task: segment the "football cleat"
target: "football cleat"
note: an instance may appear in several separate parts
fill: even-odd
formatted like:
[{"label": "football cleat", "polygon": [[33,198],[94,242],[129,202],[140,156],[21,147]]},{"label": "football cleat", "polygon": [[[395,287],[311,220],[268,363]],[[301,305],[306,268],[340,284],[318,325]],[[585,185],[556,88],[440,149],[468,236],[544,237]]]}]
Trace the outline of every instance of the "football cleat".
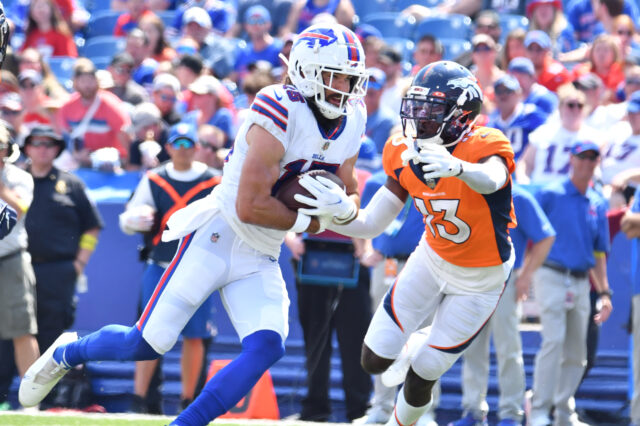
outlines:
[{"label": "football cleat", "polygon": [[475,418],[470,412],[466,416],[454,422],[449,423],[448,426],[488,426],[488,423],[486,417],[479,419]]},{"label": "football cleat", "polygon": [[76,332],[67,332],[60,335],[47,351],[36,360],[27,371],[21,381],[19,389],[19,400],[22,406],[27,407],[32,407],[37,405],[48,395],[51,390],[58,382],[69,370],[54,360],[53,355],[55,349],[62,345],[76,341],[78,337]]}]

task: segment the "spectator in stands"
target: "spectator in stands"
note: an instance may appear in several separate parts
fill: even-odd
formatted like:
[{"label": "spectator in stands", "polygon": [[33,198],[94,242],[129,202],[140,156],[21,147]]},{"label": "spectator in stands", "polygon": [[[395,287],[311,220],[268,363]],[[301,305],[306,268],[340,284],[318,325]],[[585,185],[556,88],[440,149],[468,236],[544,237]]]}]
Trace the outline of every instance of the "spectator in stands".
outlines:
[{"label": "spectator in stands", "polygon": [[442,43],[434,36],[430,34],[426,34],[420,38],[416,44],[413,54],[414,65],[412,69],[411,75],[415,75],[418,71],[428,64],[442,60],[444,49]]},{"label": "spectator in stands", "polygon": [[506,71],[511,60],[517,57],[522,57],[526,56],[526,49],[524,45],[524,40],[526,36],[526,31],[521,28],[516,28],[508,34],[504,42],[500,60],[500,68]]},{"label": "spectator in stands", "polygon": [[473,49],[472,57],[473,65],[471,69],[472,72],[478,80],[483,91],[484,98],[482,114],[487,114],[491,113],[495,107],[494,102],[494,84],[504,73],[496,64],[496,60],[498,55],[497,46],[493,38],[485,34],[478,34],[473,37],[472,42]]},{"label": "spectator in stands", "polygon": [[552,58],[551,53],[551,40],[545,32],[539,30],[535,30],[527,33],[524,44],[526,49],[527,55],[532,62],[536,72],[537,82],[554,92],[562,85],[568,82],[572,81],[572,76],[562,64]]},{"label": "spectator in stands", "polygon": [[624,13],[630,16],[634,22],[639,22],[640,16],[637,4],[631,0],[574,0],[568,4],[566,14],[568,20],[575,32],[577,41],[583,43],[589,43],[593,41],[597,35],[607,31],[611,34],[613,19],[617,16]]},{"label": "spectator in stands", "polygon": [[558,99],[556,94],[545,87],[536,82],[535,68],[530,59],[525,57],[518,57],[511,60],[508,66],[508,72],[514,76],[518,81],[522,91],[523,102],[526,104],[534,104],[549,116],[557,110],[558,103]]},{"label": "spectator in stands", "polygon": [[243,32],[244,20],[247,10],[254,5],[261,5],[267,8],[272,16],[273,22],[271,34],[275,36],[279,34],[279,38],[286,39],[287,35],[281,33],[281,29],[286,23],[294,0],[244,0],[237,3],[237,14],[235,20],[231,28],[226,35],[228,37],[246,38]]},{"label": "spectator in stands", "polygon": [[632,51],[640,51],[640,38],[637,33],[634,22],[628,15],[623,14],[618,16],[614,19],[613,30],[612,34],[617,40],[619,44],[622,58],[626,58]]},{"label": "spectator in stands", "polygon": [[196,54],[185,54],[180,59],[176,67],[176,76],[179,80],[181,89],[186,89],[202,74],[204,67],[201,57]]},{"label": "spectator in stands", "polygon": [[601,178],[604,185],[603,192],[609,201],[611,210],[625,205],[624,192],[627,185],[626,173],[640,166],[640,90],[630,95],[630,99],[627,103],[627,120],[620,121],[618,125],[609,127],[612,138],[611,142],[603,149],[603,156],[600,167],[601,171]]},{"label": "spectator in stands", "polygon": [[27,48],[22,51],[18,57],[18,67],[19,73],[28,69],[36,71],[42,75],[42,86],[46,95],[55,100],[61,101],[68,100],[69,94],[65,88],[59,83],[48,64],[44,59],[41,53],[36,48]]},{"label": "spectator in stands", "polygon": [[244,49],[241,49],[237,54],[234,67],[234,73],[230,78],[235,81],[242,81],[247,74],[249,65],[254,64],[260,60],[266,61],[273,67],[278,67],[280,64],[279,54],[282,48],[282,42],[269,34],[271,26],[271,17],[269,11],[264,7],[260,5],[255,5],[248,9],[246,13],[244,26],[245,30],[249,36],[249,41]]},{"label": "spectator in stands", "polygon": [[138,27],[138,23],[143,17],[154,14],[148,7],[148,0],[126,0],[126,12],[119,16],[115,25],[113,35],[120,37],[126,36],[133,28]]},{"label": "spectator in stands", "polygon": [[343,25],[349,28],[353,27],[355,12],[354,7],[351,0],[295,0],[289,12],[286,23],[280,30],[281,37],[291,33],[298,33],[312,24],[313,18],[320,14],[325,13],[334,16],[339,24]]},{"label": "spectator in stands", "polygon": [[196,151],[195,161],[200,161],[216,171],[217,173],[222,174],[222,170],[224,165],[224,160],[228,149],[225,149],[225,141],[226,137],[223,131],[215,126],[205,124],[198,127],[198,139],[200,143],[200,150]]},{"label": "spectator in stands", "polygon": [[29,241],[28,250],[30,254],[36,280],[38,339],[39,346],[43,352],[52,344],[59,335],[73,325],[75,316],[75,298],[76,282],[83,274],[97,243],[97,239],[103,223],[95,205],[88,199],[84,183],[74,175],[58,169],[53,165],[53,160],[66,148],[66,143],[49,125],[39,125],[33,128],[25,140],[23,148],[30,160],[28,171],[33,178],[34,184],[33,200],[25,224]]},{"label": "spectator in stands", "polygon": [[31,259],[27,251],[27,234],[24,227],[25,217],[33,197],[33,178],[10,162],[17,157],[18,147],[11,143],[8,131],[4,127],[0,127],[0,200],[9,205],[17,214],[18,221],[11,232],[0,241],[0,285],[3,295],[0,299],[0,339],[13,339],[15,362],[19,375],[23,376],[27,369],[39,356],[38,342],[34,337],[37,333],[35,287],[35,282]]},{"label": "spectator in stands", "polygon": [[73,143],[73,156],[78,165],[85,167],[91,166],[90,153],[101,148],[112,147],[118,150],[122,159],[126,159],[130,140],[126,130],[130,124],[130,119],[122,102],[114,95],[106,91],[98,89],[98,84],[95,65],[87,58],[79,58],[76,62],[73,69],[73,82],[75,91],[70,98],[60,109],[57,115],[57,127],[63,132],[68,134]]},{"label": "spectator in stands", "polygon": [[134,61],[134,69],[132,75],[132,79],[137,83],[143,86],[150,85],[153,80],[155,72],[158,66],[157,62],[151,58],[151,51],[150,40],[144,32],[138,28],[133,28],[128,34],[126,40],[125,51],[130,54]]},{"label": "spectator in stands", "polygon": [[169,126],[176,124],[182,119],[176,110],[176,104],[180,95],[180,81],[173,75],[167,73],[163,73],[157,75],[154,79],[152,89],[152,101],[160,111],[162,120]]},{"label": "spectator in stands", "polygon": [[607,92],[604,97],[607,103],[615,100],[615,91],[624,79],[624,74],[622,66],[620,50],[619,46],[615,38],[608,34],[600,34],[595,39],[592,44],[588,54],[588,62],[576,65],[573,70],[574,79],[582,75],[590,72],[596,74],[602,81]]},{"label": "spectator in stands", "polygon": [[113,87],[107,89],[122,101],[134,106],[139,104],[148,100],[148,93],[143,87],[132,80],[132,75],[135,64],[133,57],[128,52],[122,52],[117,54],[113,57],[107,70],[111,74],[113,81]]},{"label": "spectator in stands", "polygon": [[78,53],[70,30],[67,24],[61,16],[58,9],[52,0],[34,0],[30,3],[28,15],[28,21],[25,33],[25,40],[21,48],[24,49],[31,47],[36,48],[42,55],[47,57],[54,56],[68,56],[77,57]]},{"label": "spectator in stands", "polygon": [[381,103],[382,91],[386,81],[386,76],[384,72],[377,68],[372,68],[368,70],[369,80],[366,94],[364,100],[367,110],[367,118],[365,134],[372,139],[375,144],[377,153],[381,154],[385,144],[391,133],[391,131],[396,125],[400,124],[398,112],[392,111],[385,105]]},{"label": "spectator in stands", "polygon": [[0,95],[2,95],[11,92],[15,93],[19,93],[19,86],[17,78],[13,73],[3,68],[0,72]]},{"label": "spectator in stands", "polygon": [[270,72],[257,68],[249,73],[242,83],[242,96],[245,99],[239,98],[235,99],[237,111],[236,118],[236,128],[240,128],[246,117],[250,112],[249,108],[253,102],[258,92],[263,88],[279,81],[274,78]]},{"label": "spectator in stands", "polygon": [[[500,42],[502,30],[500,24],[500,17],[497,12],[490,10],[483,10],[478,13],[474,22],[474,35],[484,34],[487,35],[493,39],[495,45],[495,49],[499,54],[502,49]],[[473,65],[472,56],[473,50],[462,53],[455,61],[468,68]],[[499,58],[498,54],[495,58]],[[499,65],[498,61],[495,65]]]},{"label": "spectator in stands", "polygon": [[509,74],[505,74],[494,83],[495,102],[496,108],[490,115],[486,126],[500,129],[510,141],[514,152],[515,161],[519,158],[526,148],[529,142],[529,134],[545,122],[547,118],[547,114],[540,110],[533,104],[524,104],[522,100],[522,91],[517,79]]},{"label": "spectator in stands", "polygon": [[192,94],[192,98],[190,104],[191,110],[200,110],[197,121],[198,125],[207,124],[213,125],[224,131],[226,138],[225,145],[228,145],[233,138],[233,117],[231,111],[221,105],[219,93],[222,89],[220,81],[213,76],[203,75],[189,85],[189,90]]},{"label": "spectator in stands", "polygon": [[606,271],[606,254],[609,250],[609,229],[606,214],[606,201],[590,185],[599,157],[599,147],[589,139],[578,139],[571,149],[569,175],[544,187],[536,193],[536,198],[556,232],[556,238],[547,258],[534,277],[533,284],[540,311],[542,343],[536,356],[533,385],[532,409],[529,422],[531,426],[550,425],[549,412],[554,405],[554,423],[558,425],[582,425],[577,416],[573,399],[584,372],[587,350],[587,328],[590,314],[589,279],[590,273],[602,307],[594,319],[599,324],[607,320],[612,309],[611,296]]},{"label": "spectator in stands", "polygon": [[158,62],[171,61],[176,57],[176,53],[165,37],[165,26],[163,20],[155,14],[149,14],[142,17],[137,26],[146,34],[149,39],[149,43],[151,50],[151,58]]},{"label": "spectator in stands", "polygon": [[[90,17],[90,15],[84,7],[82,1],[66,0],[55,0],[53,1],[61,16],[73,32],[80,30],[86,25]],[[28,21],[27,17],[29,11],[30,1],[17,1],[9,6],[5,1],[5,11],[13,26],[12,33],[24,33]]]},{"label": "spectator in stands", "polygon": [[224,34],[228,32],[234,23],[236,16],[236,12],[233,6],[235,2],[220,1],[214,0],[187,0],[177,8],[176,16],[172,25],[172,31],[179,32],[182,28],[184,24],[184,14],[189,8],[196,7],[204,9],[209,15],[212,25],[212,30],[220,34]]},{"label": "spectator in stands", "polygon": [[584,111],[585,118],[584,122],[587,126],[598,129],[607,129],[616,123],[607,112],[606,108],[603,104],[605,100],[605,87],[600,77],[593,73],[588,73],[580,76],[573,82],[574,86],[584,93],[586,101]]},{"label": "spectator in stands", "polygon": [[586,102],[585,94],[570,84],[559,87],[558,91],[559,103],[559,120],[551,119],[530,134],[529,143],[516,166],[516,180],[522,184],[545,184],[565,177],[569,174],[570,160],[569,153],[576,140],[590,139],[600,142],[606,140],[598,130],[588,127],[584,123],[584,109]]},{"label": "spectator in stands", "polygon": [[552,56],[556,57],[559,52],[567,52],[576,49],[578,45],[575,39],[573,27],[568,22],[562,10],[562,0],[527,0],[526,15],[529,20],[529,30],[539,30],[543,31],[549,35],[551,42],[551,48]]},{"label": "spectator in stands", "polygon": [[392,111],[399,112],[403,94],[406,86],[408,86],[408,82],[403,80],[402,75],[402,55],[397,49],[391,46],[386,46],[380,52],[378,60],[380,69],[384,71],[386,77],[386,81],[381,98],[380,103]]},{"label": "spectator in stands", "polygon": [[23,124],[29,129],[38,123],[51,125],[54,121],[55,115],[61,104],[53,100],[46,95],[42,83],[42,76],[38,72],[28,69],[20,73],[19,78],[20,94],[24,108],[24,113],[22,119]]},{"label": "spectator in stands", "polygon": [[[366,68],[380,67],[378,61],[380,52],[385,45],[382,33],[376,28],[368,24],[359,24],[355,32],[361,43],[365,54],[365,64]],[[289,38],[291,38],[290,34]]]},{"label": "spectator in stands", "polygon": [[[632,361],[633,375],[633,391],[630,408],[630,425],[635,426],[640,425],[640,273],[637,269],[633,269],[631,280],[633,288],[632,305],[632,317],[631,322],[633,345],[633,351],[630,357]],[[640,188],[636,190],[634,200],[630,209],[626,212],[621,224],[621,230],[626,234],[627,238],[634,239],[632,243],[636,246],[636,258],[630,261],[636,265],[640,263],[640,252],[637,248],[640,236]]]},{"label": "spectator in stands", "polygon": [[160,164],[170,159],[165,147],[168,137],[168,127],[162,120],[160,111],[157,106],[149,102],[144,102],[137,105],[133,110],[131,117],[131,138],[133,141],[129,149],[129,161],[126,168],[129,171],[142,169],[147,170],[156,167]]},{"label": "spectator in stands", "polygon": [[[142,310],[152,297],[155,288],[178,248],[178,241],[163,242],[160,236],[165,229],[167,221],[176,210],[204,197],[219,183],[221,178],[204,164],[193,160],[198,147],[196,129],[185,123],[180,123],[172,128],[166,148],[171,160],[146,173],[138,185],[124,212],[120,216],[120,228],[125,234],[150,233],[152,239],[149,256],[142,280],[141,299]],[[211,318],[211,296],[198,309],[182,331],[183,340],[182,353],[182,378],[181,409],[186,408],[196,396],[196,387],[206,365],[206,346],[203,340],[212,338],[213,329]],[[141,399],[146,396],[149,383],[158,362],[157,360],[136,362],[134,393]]]},{"label": "spectator in stands", "polygon": [[19,94],[10,92],[0,96],[0,118],[9,124],[15,131],[14,140],[21,147],[22,143],[29,131],[23,124],[24,111],[22,101]]}]

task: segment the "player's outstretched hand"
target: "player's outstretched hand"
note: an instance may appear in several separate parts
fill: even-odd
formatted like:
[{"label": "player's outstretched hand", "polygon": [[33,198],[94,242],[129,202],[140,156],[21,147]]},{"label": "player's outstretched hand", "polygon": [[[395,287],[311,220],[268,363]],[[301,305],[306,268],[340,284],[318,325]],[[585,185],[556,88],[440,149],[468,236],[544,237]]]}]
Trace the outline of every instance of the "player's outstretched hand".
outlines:
[{"label": "player's outstretched hand", "polygon": [[429,144],[428,146],[421,149],[419,156],[419,161],[426,164],[422,166],[424,179],[427,180],[446,177],[458,176],[463,172],[462,160],[452,156],[444,146],[435,144]]},{"label": "player's outstretched hand", "polygon": [[301,213],[313,216],[330,216],[338,224],[344,223],[350,221],[357,213],[357,208],[353,200],[345,193],[344,189],[332,181],[321,176],[314,177],[306,175],[299,179],[300,185],[306,189],[314,198],[297,193],[294,197],[296,201],[309,205],[311,208],[302,208],[298,210]]}]

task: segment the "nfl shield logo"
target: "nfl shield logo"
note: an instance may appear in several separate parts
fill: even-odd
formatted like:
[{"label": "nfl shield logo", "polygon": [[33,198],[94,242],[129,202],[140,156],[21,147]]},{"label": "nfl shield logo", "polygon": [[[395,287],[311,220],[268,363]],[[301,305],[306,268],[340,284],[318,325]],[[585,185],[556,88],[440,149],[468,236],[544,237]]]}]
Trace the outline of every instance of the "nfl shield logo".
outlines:
[{"label": "nfl shield logo", "polygon": [[432,179],[430,179],[426,181],[427,185],[432,189],[434,189],[436,185],[436,180]]},{"label": "nfl shield logo", "polygon": [[220,236],[218,233],[215,232],[211,234],[210,240],[212,243],[216,243],[219,240]]}]

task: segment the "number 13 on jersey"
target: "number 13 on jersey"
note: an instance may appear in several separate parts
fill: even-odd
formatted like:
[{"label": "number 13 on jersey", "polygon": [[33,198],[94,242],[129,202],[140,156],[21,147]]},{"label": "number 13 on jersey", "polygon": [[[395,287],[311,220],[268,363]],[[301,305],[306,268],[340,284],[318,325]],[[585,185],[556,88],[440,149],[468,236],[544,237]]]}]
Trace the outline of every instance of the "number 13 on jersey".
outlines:
[{"label": "number 13 on jersey", "polygon": [[416,206],[421,213],[425,216],[424,220],[426,225],[433,237],[439,236],[452,242],[458,244],[464,243],[469,237],[471,233],[471,229],[469,225],[461,219],[456,216],[460,200],[456,199],[444,199],[430,200],[426,201],[416,197],[414,200]]}]

